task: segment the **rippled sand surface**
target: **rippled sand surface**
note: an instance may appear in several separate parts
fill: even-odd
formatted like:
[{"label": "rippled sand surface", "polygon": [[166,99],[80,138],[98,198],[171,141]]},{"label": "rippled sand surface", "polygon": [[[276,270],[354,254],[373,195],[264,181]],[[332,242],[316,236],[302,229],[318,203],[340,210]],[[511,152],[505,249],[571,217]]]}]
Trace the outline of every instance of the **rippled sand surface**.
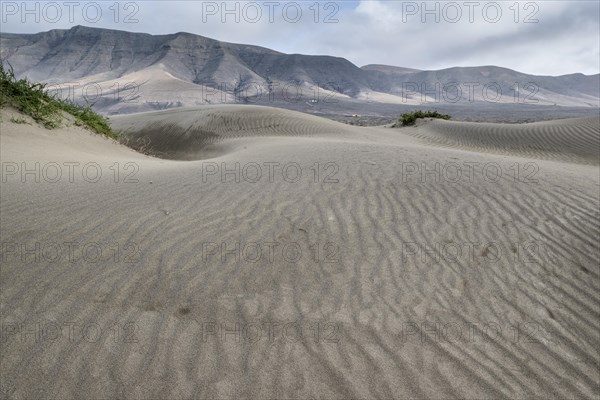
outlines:
[{"label": "rippled sand surface", "polygon": [[0,140],[3,169],[1,204],[2,267],[0,273],[0,310],[2,322],[0,385],[7,398],[257,399],[486,398],[595,398],[600,390],[599,357],[599,117],[519,125],[423,121],[413,128],[356,128],[293,112],[260,107],[217,106],[114,118],[113,126],[126,130],[133,142],[147,134],[146,146],[163,158],[152,158],[74,127],[54,131],[10,122],[9,112],[3,111]]}]

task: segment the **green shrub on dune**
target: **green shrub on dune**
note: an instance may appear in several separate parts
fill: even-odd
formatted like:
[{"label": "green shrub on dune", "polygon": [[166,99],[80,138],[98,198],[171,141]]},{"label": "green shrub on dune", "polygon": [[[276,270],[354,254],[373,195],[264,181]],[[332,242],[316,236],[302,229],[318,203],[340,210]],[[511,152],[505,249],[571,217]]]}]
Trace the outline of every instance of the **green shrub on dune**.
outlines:
[{"label": "green shrub on dune", "polygon": [[49,94],[46,90],[46,84],[30,82],[26,79],[17,80],[12,69],[7,71],[0,62],[0,107],[11,106],[16,108],[23,113],[31,117],[38,123],[49,129],[53,129],[59,127],[63,119],[63,112],[70,114],[75,118],[77,124],[88,128],[97,133],[116,139],[119,135],[111,129],[107,118],[95,112],[89,107],[82,106]]},{"label": "green shrub on dune", "polygon": [[439,119],[450,120],[452,116],[448,115],[439,113],[436,111],[423,111],[420,110],[416,111],[402,114],[396,123],[391,127],[396,128],[402,126],[407,126],[414,125],[417,119],[422,118],[437,118]]}]

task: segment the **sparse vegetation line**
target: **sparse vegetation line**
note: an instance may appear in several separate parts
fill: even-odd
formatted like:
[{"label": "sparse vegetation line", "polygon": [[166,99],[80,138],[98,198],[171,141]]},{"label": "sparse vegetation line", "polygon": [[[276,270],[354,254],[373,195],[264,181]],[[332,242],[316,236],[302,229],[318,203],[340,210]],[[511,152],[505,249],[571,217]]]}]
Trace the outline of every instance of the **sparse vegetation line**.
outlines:
[{"label": "sparse vegetation line", "polygon": [[450,120],[452,116],[448,115],[439,113],[436,111],[424,111],[418,110],[416,111],[402,114],[396,123],[391,126],[395,128],[403,126],[407,126],[414,125],[417,119],[422,118],[435,118],[439,119]]},{"label": "sparse vegetation line", "polygon": [[23,113],[31,117],[38,123],[49,129],[60,127],[65,112],[74,116],[77,125],[86,127],[97,133],[116,139],[120,136],[111,129],[107,118],[95,112],[89,107],[82,106],[68,100],[62,99],[54,95],[50,95],[46,90],[46,84],[30,82],[26,79],[17,80],[12,69],[8,70],[0,62],[0,107],[13,106]]}]

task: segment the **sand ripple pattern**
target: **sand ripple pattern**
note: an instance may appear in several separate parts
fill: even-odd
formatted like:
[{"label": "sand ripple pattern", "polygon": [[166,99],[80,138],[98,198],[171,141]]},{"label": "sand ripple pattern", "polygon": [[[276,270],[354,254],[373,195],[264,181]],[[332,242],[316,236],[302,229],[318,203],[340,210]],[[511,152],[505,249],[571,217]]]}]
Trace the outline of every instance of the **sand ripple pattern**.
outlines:
[{"label": "sand ripple pattern", "polygon": [[[126,133],[133,147],[145,146],[152,153],[163,158],[191,160],[207,158],[205,150],[226,140],[253,137],[279,137],[302,136],[306,137],[347,132],[351,128],[336,122],[292,111],[259,106],[204,106],[195,108],[174,111],[154,112],[114,118],[112,122],[113,127]],[[216,156],[212,152],[211,157]]]},{"label": "sand ripple pattern", "polygon": [[600,117],[585,118],[523,124],[476,123],[445,121],[429,121],[414,129],[407,129],[403,131],[417,137],[428,143],[449,147],[485,152],[510,155],[516,155],[530,158],[543,159],[590,164],[600,164]]},{"label": "sand ripple pattern", "polygon": [[[201,179],[202,161],[181,162],[140,159],[139,184],[5,183],[1,192],[1,241],[27,244],[58,242],[98,243],[107,248],[134,242],[139,250],[132,264],[108,251],[98,262],[26,260],[5,253],[0,274],[0,311],[3,325],[22,323],[26,332],[42,322],[96,324],[103,331],[99,339],[62,337],[56,341],[37,340],[34,333],[3,335],[1,346],[3,390],[16,398],[89,399],[127,398],[146,399],[228,399],[251,398],[404,399],[595,398],[600,389],[599,362],[599,205],[596,166],[543,164],[537,185],[509,180],[468,182],[402,181],[400,161],[416,163],[462,156],[464,161],[493,161],[508,169],[514,161],[501,156],[481,155],[437,147],[329,142],[295,141],[228,154],[212,162],[299,162],[306,174],[294,184],[277,177],[255,183]],[[206,323],[225,324],[229,327],[267,322],[332,323],[317,341],[307,327],[300,338],[250,341],[233,335],[204,337]],[[256,262],[202,255],[205,242],[224,243],[231,249],[235,243],[297,243],[305,253],[298,262],[263,258]],[[407,242],[423,247],[467,243],[495,243],[502,252],[496,261],[481,245],[469,256],[421,260],[421,254],[406,256]],[[425,327],[453,323],[462,326],[462,339],[444,341],[440,331],[403,336],[409,323]],[[336,184],[311,177],[310,167],[334,161],[339,167]],[[502,334],[486,341],[483,336],[468,337],[468,326],[492,324],[502,327]],[[338,249],[334,263],[309,252],[314,244],[334,243]],[[531,243],[539,245],[537,252],[523,254]],[[134,327],[135,342],[130,340],[126,326]],[[583,133],[589,128],[564,128]]]}]

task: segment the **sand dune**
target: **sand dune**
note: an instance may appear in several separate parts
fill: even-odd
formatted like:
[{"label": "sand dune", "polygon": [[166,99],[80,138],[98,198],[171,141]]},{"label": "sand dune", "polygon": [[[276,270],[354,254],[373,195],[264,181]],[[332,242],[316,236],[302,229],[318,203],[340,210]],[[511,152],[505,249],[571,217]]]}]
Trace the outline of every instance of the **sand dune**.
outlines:
[{"label": "sand dune", "polygon": [[517,155],[539,159],[551,159],[563,161],[588,163],[597,165],[599,161],[600,137],[600,117],[583,118],[515,125],[513,124],[474,123],[437,120],[425,121],[415,130],[404,131],[431,143],[444,146],[468,149],[478,151]]},{"label": "sand dune", "polygon": [[[519,126],[431,122],[407,129],[358,128],[282,110],[218,106],[114,118],[114,126],[139,139],[146,129],[156,152],[173,160],[148,157],[73,127],[52,131],[11,121],[2,111],[1,160],[21,168],[39,160],[41,180],[6,172],[0,196],[2,255],[0,302],[2,319],[2,389],[16,398],[318,398],[337,399],[360,398],[436,399],[459,398],[594,398],[600,389],[599,360],[599,233],[598,163],[593,161],[592,146],[598,142],[598,120],[569,120]],[[104,174],[97,182],[77,170],[72,182],[65,178],[53,183],[44,167],[52,163],[97,163]],[[51,243],[76,242],[74,260],[52,258]],[[21,249],[35,249],[40,244],[39,259]],[[61,327],[61,335],[54,338],[51,323]],[[36,336],[37,325],[47,328]]]},{"label": "sand dune", "polygon": [[126,133],[132,144],[140,144],[148,148],[153,154],[172,159],[199,159],[225,152],[228,147],[218,145],[232,139],[266,137],[308,137],[320,135],[335,134],[352,131],[347,125],[297,112],[260,106],[213,105],[165,111],[141,113],[132,115],[116,116],[112,118],[112,127]]}]

